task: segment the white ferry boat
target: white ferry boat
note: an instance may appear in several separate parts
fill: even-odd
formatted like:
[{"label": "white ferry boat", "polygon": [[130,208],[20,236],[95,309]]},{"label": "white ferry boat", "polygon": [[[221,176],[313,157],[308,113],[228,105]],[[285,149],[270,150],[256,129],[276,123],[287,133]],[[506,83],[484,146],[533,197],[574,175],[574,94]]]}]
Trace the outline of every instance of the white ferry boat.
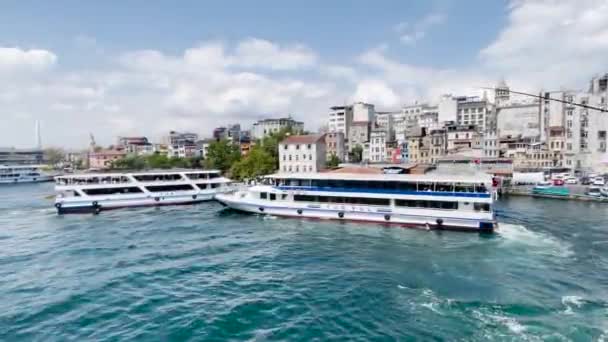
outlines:
[{"label": "white ferry boat", "polygon": [[222,177],[219,171],[179,170],[181,171],[158,171],[150,172],[78,174],[66,176],[55,177],[57,197],[56,195],[55,205],[59,214],[79,212],[89,212],[98,213],[103,210],[127,207],[187,204],[212,200],[217,193],[231,190],[229,179]]},{"label": "white ferry boat", "polygon": [[45,182],[53,180],[53,176],[44,172],[44,165],[0,165],[0,184],[30,183],[37,182]]},{"label": "white ferry boat", "polygon": [[370,175],[335,173],[309,173],[307,174],[278,174],[267,176],[262,184],[253,186],[248,189],[216,195],[216,200],[231,208],[246,212],[279,216],[378,222],[433,229],[476,231],[488,232],[498,228],[492,206],[495,197],[491,190],[492,180],[489,175],[461,176],[377,174]]}]

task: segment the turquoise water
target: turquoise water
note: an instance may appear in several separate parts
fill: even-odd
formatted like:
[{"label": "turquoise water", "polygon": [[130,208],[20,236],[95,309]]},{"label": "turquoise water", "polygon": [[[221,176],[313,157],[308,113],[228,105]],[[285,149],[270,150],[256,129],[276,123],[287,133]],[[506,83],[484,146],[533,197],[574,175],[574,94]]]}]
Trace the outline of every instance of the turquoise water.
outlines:
[{"label": "turquoise water", "polygon": [[47,195],[52,194],[52,184],[1,187],[0,197],[0,341],[94,340],[98,341],[273,340],[472,340],[523,340],[584,341],[608,339],[608,205],[524,198],[512,198],[499,204],[500,233],[490,236],[449,232],[430,232],[372,225],[257,217],[231,212],[214,203],[189,206],[119,210],[93,215],[57,216]]}]

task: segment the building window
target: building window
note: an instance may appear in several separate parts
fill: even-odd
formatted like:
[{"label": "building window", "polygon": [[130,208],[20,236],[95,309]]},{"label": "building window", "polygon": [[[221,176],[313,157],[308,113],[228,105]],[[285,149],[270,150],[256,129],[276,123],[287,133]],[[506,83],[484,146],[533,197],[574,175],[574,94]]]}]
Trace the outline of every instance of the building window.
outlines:
[{"label": "building window", "polygon": [[312,145],[310,144],[308,144],[307,147],[309,150],[312,149]]},{"label": "building window", "polygon": [[300,149],[300,145],[298,144],[296,144],[296,150],[299,150]]},{"label": "building window", "polygon": [[289,161],[292,161],[292,155],[289,155]]}]

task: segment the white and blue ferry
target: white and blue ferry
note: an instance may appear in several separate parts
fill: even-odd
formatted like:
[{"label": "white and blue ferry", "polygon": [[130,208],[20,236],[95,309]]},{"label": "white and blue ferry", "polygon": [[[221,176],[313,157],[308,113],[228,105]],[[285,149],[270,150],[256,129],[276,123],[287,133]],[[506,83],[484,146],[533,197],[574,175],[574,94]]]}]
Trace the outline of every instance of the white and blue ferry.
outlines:
[{"label": "white and blue ferry", "polygon": [[177,170],[175,171],[155,171],[119,173],[86,173],[55,177],[56,184],[55,189],[57,194],[55,202],[55,206],[59,214],[69,213],[90,212],[97,213],[104,210],[128,207],[151,206],[186,204],[212,200],[218,192],[231,191],[230,180],[221,176],[220,171],[214,170]]},{"label": "white and blue ferry", "polygon": [[379,174],[311,173],[277,174],[266,176],[261,184],[252,186],[247,189],[216,195],[216,200],[229,207],[244,212],[278,216],[388,223],[421,228],[489,232],[497,228],[497,224],[493,210],[494,194],[492,190],[492,177],[485,174],[466,176],[428,174],[424,175]]}]

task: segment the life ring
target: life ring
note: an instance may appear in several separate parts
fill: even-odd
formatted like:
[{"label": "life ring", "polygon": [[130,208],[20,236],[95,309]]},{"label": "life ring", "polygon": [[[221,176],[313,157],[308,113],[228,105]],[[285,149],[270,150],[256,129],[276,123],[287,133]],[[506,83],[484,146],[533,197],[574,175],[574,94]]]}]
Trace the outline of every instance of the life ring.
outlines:
[{"label": "life ring", "polygon": [[62,205],[61,203],[55,203],[54,207],[55,206],[58,210],[59,209],[63,206]]},{"label": "life ring", "polygon": [[339,218],[344,218],[344,212],[339,212],[338,214]]},{"label": "life ring", "polygon": [[384,219],[387,221],[390,221],[391,217],[391,216],[387,214],[388,215],[384,215]]},{"label": "life ring", "polygon": [[195,200],[197,199],[197,195],[192,195],[192,199]]},{"label": "life ring", "polygon": [[97,207],[98,206],[98,202],[97,201],[93,201],[92,203],[93,207]]},{"label": "life ring", "polygon": [[260,212],[264,212],[264,208],[262,207],[260,207],[258,208]]},{"label": "life ring", "polygon": [[298,209],[297,212],[300,216],[303,212],[303,210],[302,209]]},{"label": "life ring", "polygon": [[160,198],[159,197],[155,197],[154,200],[158,202],[159,200],[160,202]]}]

